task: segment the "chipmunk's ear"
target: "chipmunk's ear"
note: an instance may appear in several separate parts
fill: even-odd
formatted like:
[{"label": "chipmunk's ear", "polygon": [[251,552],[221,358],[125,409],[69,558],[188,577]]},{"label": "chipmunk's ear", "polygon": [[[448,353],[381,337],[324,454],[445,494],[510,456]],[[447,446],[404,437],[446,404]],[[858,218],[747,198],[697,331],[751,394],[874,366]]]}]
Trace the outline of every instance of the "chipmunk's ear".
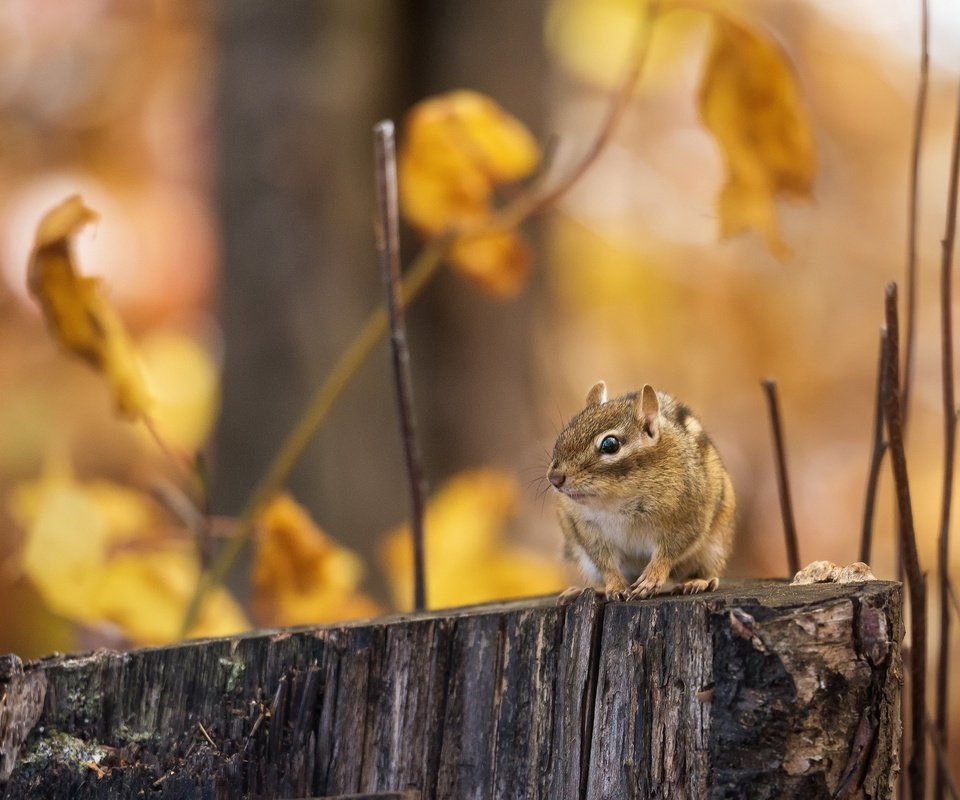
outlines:
[{"label": "chipmunk's ear", "polygon": [[594,385],[589,391],[586,398],[586,405],[589,406],[602,404],[607,402],[607,388],[605,382],[601,380]]},{"label": "chipmunk's ear", "polygon": [[655,390],[648,383],[642,387],[638,417],[643,431],[651,440],[656,441],[659,435],[660,411],[659,399]]}]

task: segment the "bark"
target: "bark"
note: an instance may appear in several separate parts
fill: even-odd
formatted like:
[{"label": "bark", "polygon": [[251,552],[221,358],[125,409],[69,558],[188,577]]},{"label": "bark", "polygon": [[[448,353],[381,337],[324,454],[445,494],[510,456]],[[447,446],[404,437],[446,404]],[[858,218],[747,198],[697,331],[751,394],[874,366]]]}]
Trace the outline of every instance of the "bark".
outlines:
[{"label": "bark", "polygon": [[718,592],[698,597],[664,597],[634,603],[605,603],[590,593],[559,609],[550,597],[337,626],[269,632],[137,651],[54,657],[24,665],[9,655],[0,671],[3,798],[248,797],[284,798],[352,795],[418,798],[738,798],[891,798],[898,767],[901,615],[901,587],[894,583],[789,587],[779,583],[729,583]]}]

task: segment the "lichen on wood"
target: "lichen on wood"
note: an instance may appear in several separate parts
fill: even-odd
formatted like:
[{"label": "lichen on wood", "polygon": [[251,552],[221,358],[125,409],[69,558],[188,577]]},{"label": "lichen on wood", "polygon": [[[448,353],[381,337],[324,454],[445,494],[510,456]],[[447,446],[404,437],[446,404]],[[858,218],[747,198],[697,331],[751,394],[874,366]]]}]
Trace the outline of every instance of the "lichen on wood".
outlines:
[{"label": "lichen on wood", "polygon": [[[544,598],[319,628],[269,632],[124,653],[99,652],[80,657],[55,657],[24,665],[8,657],[0,729],[8,771],[2,797],[99,798],[273,797],[282,798],[409,792],[422,798],[576,798],[891,797],[898,768],[901,613],[899,584],[878,582],[788,587],[782,583],[729,582],[714,594],[608,603],[588,591],[567,607]],[[17,703],[33,712],[8,713]]]}]

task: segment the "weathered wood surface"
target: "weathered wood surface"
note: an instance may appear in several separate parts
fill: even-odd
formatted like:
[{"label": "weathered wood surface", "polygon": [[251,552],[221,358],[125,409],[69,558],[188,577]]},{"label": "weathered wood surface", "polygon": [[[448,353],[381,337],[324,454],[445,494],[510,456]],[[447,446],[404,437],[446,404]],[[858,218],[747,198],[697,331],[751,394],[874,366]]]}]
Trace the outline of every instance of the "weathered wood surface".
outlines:
[{"label": "weathered wood surface", "polygon": [[899,583],[797,586],[734,582],[709,595],[606,604],[588,592],[567,608],[542,599],[322,628],[263,633],[122,653],[59,656],[24,665],[11,656],[0,667],[0,779],[4,798],[295,798],[358,794],[431,798],[889,798],[898,768],[901,612]]}]

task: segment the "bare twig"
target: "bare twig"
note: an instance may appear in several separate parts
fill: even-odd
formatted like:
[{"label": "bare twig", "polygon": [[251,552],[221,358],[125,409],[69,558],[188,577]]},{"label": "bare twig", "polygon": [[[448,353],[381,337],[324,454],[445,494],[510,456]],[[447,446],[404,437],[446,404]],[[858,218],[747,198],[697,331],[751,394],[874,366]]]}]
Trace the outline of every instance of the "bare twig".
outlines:
[{"label": "bare twig", "polygon": [[198,721],[197,723],[199,730],[203,736],[215,751],[219,753],[219,748],[206,729],[202,723],[203,722]]},{"label": "bare twig", "polygon": [[423,520],[425,491],[421,456],[416,427],[409,353],[406,336],[403,305],[400,295],[400,243],[395,140],[393,122],[388,120],[374,125],[374,142],[378,217],[376,228],[376,239],[386,293],[394,380],[409,484],[414,576],[414,610],[423,610],[426,606]]},{"label": "bare twig", "polygon": [[859,561],[870,564],[872,542],[873,522],[878,481],[882,464],[888,445],[884,438],[884,422],[882,406],[883,401],[882,392],[886,346],[884,332],[881,328],[876,387],[872,449],[870,460],[865,499]]},{"label": "bare twig", "polygon": [[186,485],[197,491],[200,505],[204,505],[207,501],[206,494],[206,486],[202,476],[198,472],[197,463],[183,450],[167,441],[161,434],[153,420],[148,417],[143,417],[143,423],[148,433],[159,449],[180,475]]},{"label": "bare twig", "polygon": [[905,275],[905,325],[903,383],[901,393],[901,407],[905,434],[908,426],[909,414],[909,403],[914,370],[916,294],[916,267],[918,247],[919,185],[919,172],[928,88],[929,56],[928,50],[929,30],[928,0],[920,0],[920,39],[921,51],[919,77],[915,101],[910,163],[910,173],[908,211],[907,255]]},{"label": "bare twig", "polygon": [[933,725],[926,719],[926,731],[931,743],[937,764],[938,789],[942,790],[941,794],[934,797],[943,797],[943,790],[949,793],[953,800],[960,800],[960,792],[950,772],[950,762],[945,750],[945,746]]},{"label": "bare twig", "polygon": [[98,784],[105,776],[110,774],[110,770],[101,768],[97,763],[91,760],[92,761],[81,762],[81,766],[87,767],[87,768],[96,773]]},{"label": "bare twig", "polygon": [[156,789],[160,787],[164,782],[174,774],[174,770],[171,769],[156,780],[152,784],[152,788]]},{"label": "bare twig", "polygon": [[960,601],[953,587],[952,582],[948,578],[947,587],[947,592],[955,614],[960,618]]},{"label": "bare twig", "polygon": [[[960,182],[960,98],[958,98],[953,136],[945,228],[942,244],[940,296],[941,312],[941,372],[944,422],[944,455],[941,510],[939,526],[937,566],[940,591],[940,614],[937,668],[935,682],[936,730],[945,748],[947,740],[947,731],[950,647],[949,642],[950,620],[948,591],[949,577],[949,538],[952,504],[956,433],[956,405],[955,401],[952,310],[953,256],[956,234],[958,199],[958,186]],[[939,772],[934,797],[942,797],[942,781]]]},{"label": "bare twig", "polygon": [[[220,552],[209,569],[201,575],[181,624],[181,638],[187,635],[194,624],[206,593],[222,581],[253,533],[255,516],[281,487],[337,401],[387,331],[387,310],[381,305],[372,312],[353,341],[340,356],[312,398],[306,410],[285,440],[240,515],[235,536]],[[467,228],[450,230],[436,236],[425,245],[408,268],[402,284],[403,304],[408,305],[434,277],[454,240],[479,236],[517,226],[533,215],[549,210],[574,186],[605,149],[620,121],[642,71],[649,48],[656,11],[652,4],[646,4],[631,62],[625,78],[611,99],[610,109],[591,146],[554,188],[544,191],[537,186],[522,194],[483,224]]]},{"label": "bare twig", "polygon": [[186,530],[191,534],[200,557],[201,567],[207,567],[211,554],[213,518],[206,512],[197,507],[192,498],[177,485],[169,481],[161,479],[149,487],[151,495],[177,518]]},{"label": "bare twig", "polygon": [[627,108],[635,87],[643,71],[650,48],[650,42],[656,17],[661,11],[655,2],[642,4],[642,13],[628,64],[617,90],[612,98],[605,117],[591,145],[583,156],[558,183],[547,191],[529,193],[516,199],[475,229],[468,229],[461,232],[464,238],[487,234],[495,231],[512,229],[530,217],[555,205],[582,177],[607,147]]},{"label": "bare twig", "polygon": [[800,570],[800,561],[797,537],[794,521],[788,478],[784,441],[780,416],[776,381],[768,378],[761,381],[767,400],[773,436],[777,469],[777,481],[785,536],[789,570],[791,577]]},{"label": "bare twig", "polygon": [[904,447],[900,403],[899,352],[899,327],[896,283],[889,283],[886,290],[885,307],[887,352],[885,360],[884,387],[884,409],[898,504],[900,544],[907,581],[910,603],[911,640],[910,647],[911,671],[911,737],[912,749],[908,771],[912,799],[920,800],[924,799],[925,773],[924,721],[926,670],[926,587],[918,556]]}]

